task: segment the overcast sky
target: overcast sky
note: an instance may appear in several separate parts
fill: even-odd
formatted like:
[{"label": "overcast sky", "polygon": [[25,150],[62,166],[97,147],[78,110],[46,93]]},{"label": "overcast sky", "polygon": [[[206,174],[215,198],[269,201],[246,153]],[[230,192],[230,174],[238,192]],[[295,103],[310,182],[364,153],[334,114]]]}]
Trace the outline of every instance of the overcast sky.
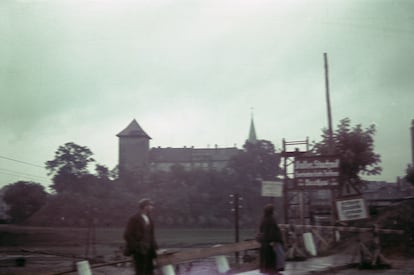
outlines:
[{"label": "overcast sky", "polygon": [[319,141],[322,128],[327,127],[323,53],[328,53],[333,125],[337,125],[340,119],[349,117],[353,125],[360,124],[365,128],[374,123],[377,129],[375,137],[375,151],[381,155],[383,174],[372,179],[391,181],[403,175],[407,164],[411,162],[410,125],[414,115],[414,1],[394,0],[324,0],[268,0],[81,0],[54,0],[22,1],[1,0],[0,8],[0,186],[20,180],[33,180],[48,185],[46,173],[43,168],[45,161],[53,159],[56,149],[68,141],[91,148],[98,162],[112,169],[118,162],[118,141],[115,135],[125,128],[134,118],[151,137],[151,146],[171,147],[242,146],[248,134],[252,107],[258,138],[272,141],[278,149],[282,147],[282,139]]}]

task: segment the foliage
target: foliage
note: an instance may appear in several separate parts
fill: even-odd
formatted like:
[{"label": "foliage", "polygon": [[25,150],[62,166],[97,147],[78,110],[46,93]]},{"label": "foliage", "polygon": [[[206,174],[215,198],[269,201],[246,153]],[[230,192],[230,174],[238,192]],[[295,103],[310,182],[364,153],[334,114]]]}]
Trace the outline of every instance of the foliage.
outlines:
[{"label": "foliage", "polygon": [[102,180],[107,182],[110,181],[111,178],[113,178],[113,175],[111,171],[105,166],[100,164],[96,164],[95,169],[97,178],[101,179]]},{"label": "foliage", "polygon": [[406,168],[406,173],[405,180],[410,183],[414,185],[414,166],[408,165],[407,170]]},{"label": "foliage", "polygon": [[256,179],[270,180],[275,179],[280,172],[280,154],[276,154],[274,146],[270,141],[264,140],[259,140],[254,143],[247,141],[244,145],[244,151],[235,156],[231,161],[229,166],[234,170],[238,177],[240,179],[244,181],[248,180],[249,181]]},{"label": "foliage", "polygon": [[38,183],[22,181],[17,182],[6,186],[5,189],[4,198],[3,196],[4,201],[9,207],[8,211],[7,211],[13,222],[20,223],[24,221],[43,206],[46,202],[47,198],[47,194],[45,191],[43,186]]},{"label": "foliage", "polygon": [[64,226],[78,226],[82,227],[89,226],[92,222],[97,225],[106,226],[122,225],[127,219],[130,214],[137,209],[136,194],[119,190],[116,185],[108,185],[104,188],[94,188],[90,185],[90,189],[85,192],[71,192],[67,191],[51,195],[47,204],[39,211],[31,217],[30,224],[45,226],[45,225]]},{"label": "foliage", "polygon": [[244,150],[234,157],[230,162],[227,177],[227,184],[230,184],[232,193],[238,193],[243,199],[242,208],[242,219],[245,218],[247,223],[254,225],[257,217],[261,215],[263,205],[268,204],[268,199],[261,196],[261,180],[274,180],[281,174],[280,163],[280,154],[276,153],[274,146],[270,141],[264,140],[258,140],[254,143],[247,141],[244,145]]},{"label": "foliage", "polygon": [[[91,221],[95,221],[96,225],[113,226],[124,226],[128,218],[138,210],[138,202],[140,198],[149,197],[155,201],[155,210],[154,217],[158,225],[162,227],[200,227],[231,227],[233,219],[229,195],[235,192],[232,185],[232,177],[225,171],[186,170],[177,165],[169,171],[156,171],[149,173],[143,182],[135,182],[136,186],[132,188],[124,182],[117,180],[103,183],[102,179],[93,175],[86,175],[79,178],[76,182],[77,186],[52,195],[48,203],[30,219],[32,225],[85,226]],[[244,200],[240,203],[243,207],[240,213],[241,224],[252,226],[256,224],[255,217],[259,218],[262,204],[258,185],[240,191],[240,195]]]},{"label": "foliage", "polygon": [[174,165],[169,172],[156,171],[151,174],[150,192],[148,194],[156,198],[159,217],[162,222],[167,225],[183,225],[187,224],[196,225],[194,224],[206,225],[225,220],[228,216],[227,197],[229,193],[228,188],[229,185],[225,183],[221,172],[213,170],[207,171],[199,169],[191,170],[185,170],[181,165]]},{"label": "foliage", "polygon": [[380,156],[374,152],[374,136],[376,132],[375,125],[371,125],[365,129],[362,128],[361,124],[351,127],[351,122],[349,118],[346,118],[341,120],[336,131],[333,134],[333,147],[331,152],[329,141],[328,129],[323,129],[322,141],[314,145],[313,152],[320,155],[338,155],[340,159],[340,183],[353,182],[357,184],[361,184],[360,174],[373,175],[380,174],[382,168],[378,165],[381,161]]},{"label": "foliage", "polygon": [[139,198],[148,197],[156,202],[155,217],[158,224],[162,226],[172,226],[193,227],[200,226],[231,227],[234,217],[229,195],[237,192],[242,199],[239,204],[244,208],[240,210],[240,225],[256,226],[261,214],[262,206],[266,203],[260,192],[260,182],[256,178],[271,179],[277,177],[279,162],[279,155],[275,153],[274,146],[269,141],[261,140],[254,144],[245,143],[245,150],[233,159],[231,167],[223,170],[208,170],[198,169],[188,170],[180,165],[174,165],[167,171],[136,170],[114,180],[113,174],[117,169],[110,171],[104,166],[96,164],[96,175],[88,173],[87,164],[93,161],[92,152],[88,149],[69,142],[57,150],[55,160],[47,162],[48,168],[54,175],[52,188],[58,191],[52,195],[47,205],[29,220],[35,225],[87,226],[92,221],[98,225],[114,225],[123,226],[129,217],[137,211]]},{"label": "foliage", "polygon": [[59,173],[70,174],[78,176],[88,173],[87,167],[89,163],[95,161],[92,157],[93,154],[89,148],[85,146],[81,146],[76,144],[72,142],[69,142],[59,147],[55,154],[55,159],[46,162],[46,168],[49,172],[50,175],[55,175]]},{"label": "foliage", "polygon": [[[80,184],[76,184],[82,176],[88,175],[88,164],[95,161],[92,157],[93,154],[89,148],[85,146],[81,146],[76,144],[72,142],[69,142],[59,147],[55,154],[55,158],[52,160],[46,162],[46,168],[49,172],[48,173],[49,175],[53,175],[53,180],[54,184],[50,187],[58,192],[62,192],[69,188],[73,188],[73,185],[77,186]],[[99,166],[100,172],[103,172],[103,168]]]}]

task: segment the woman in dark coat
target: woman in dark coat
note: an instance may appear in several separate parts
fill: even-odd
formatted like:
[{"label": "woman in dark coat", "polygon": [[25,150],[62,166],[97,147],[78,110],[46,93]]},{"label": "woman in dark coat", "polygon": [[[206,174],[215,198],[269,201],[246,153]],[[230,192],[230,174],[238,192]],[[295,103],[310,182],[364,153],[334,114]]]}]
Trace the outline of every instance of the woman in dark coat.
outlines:
[{"label": "woman in dark coat", "polygon": [[274,251],[274,247],[276,243],[284,244],[283,243],[281,231],[277,224],[276,218],[274,216],[274,206],[270,204],[265,206],[262,220],[260,224],[259,231],[259,236],[258,240],[261,244],[260,251],[260,272],[267,274],[278,274],[278,269],[276,263],[276,255]]}]

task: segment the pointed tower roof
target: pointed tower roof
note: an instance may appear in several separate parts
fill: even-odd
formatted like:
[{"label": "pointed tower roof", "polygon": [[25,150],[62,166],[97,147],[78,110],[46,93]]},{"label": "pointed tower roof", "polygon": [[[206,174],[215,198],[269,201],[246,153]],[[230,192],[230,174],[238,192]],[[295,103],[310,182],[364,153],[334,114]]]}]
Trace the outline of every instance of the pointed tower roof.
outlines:
[{"label": "pointed tower roof", "polygon": [[256,133],[254,124],[253,115],[252,113],[251,118],[251,120],[249,134],[247,141],[249,141],[251,143],[256,143],[257,141]]},{"label": "pointed tower roof", "polygon": [[134,118],[133,121],[123,130],[118,134],[116,135],[119,137],[144,137],[150,139],[152,138],[141,128],[141,127]]}]

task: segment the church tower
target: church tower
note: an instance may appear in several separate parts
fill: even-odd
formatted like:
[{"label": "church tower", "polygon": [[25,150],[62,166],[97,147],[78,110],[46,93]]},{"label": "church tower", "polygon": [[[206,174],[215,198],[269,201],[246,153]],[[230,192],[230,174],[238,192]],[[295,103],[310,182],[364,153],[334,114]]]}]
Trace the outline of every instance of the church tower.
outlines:
[{"label": "church tower", "polygon": [[255,142],[256,144],[257,140],[255,128],[253,117],[253,113],[251,116],[251,120],[249,134],[247,141],[254,144]]},{"label": "church tower", "polygon": [[137,174],[144,170],[148,169],[149,147],[149,141],[151,138],[140,126],[134,118],[133,121],[123,130],[116,136],[119,138],[119,177],[122,178],[128,173]]}]

